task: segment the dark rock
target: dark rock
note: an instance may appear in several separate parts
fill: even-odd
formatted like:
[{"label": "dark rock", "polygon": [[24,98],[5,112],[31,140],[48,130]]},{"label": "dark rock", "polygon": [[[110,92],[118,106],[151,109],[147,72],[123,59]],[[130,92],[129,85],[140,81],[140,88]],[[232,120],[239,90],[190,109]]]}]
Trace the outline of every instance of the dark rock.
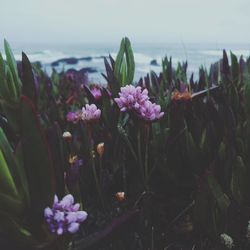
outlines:
[{"label": "dark rock", "polygon": [[79,70],[79,72],[84,73],[96,73],[97,72],[96,68],[90,67],[84,67],[86,68],[81,68],[83,69]]},{"label": "dark rock", "polygon": [[79,60],[86,61],[91,61],[93,58],[90,56],[86,57],[79,58]]},{"label": "dark rock", "polygon": [[93,57],[89,56],[87,57],[83,57],[79,58],[79,60],[86,61],[90,61],[94,59],[103,59],[107,57],[105,56],[97,56]]},{"label": "dark rock", "polygon": [[155,59],[151,60],[150,65],[155,66],[160,66],[157,62],[157,61],[158,60]]}]

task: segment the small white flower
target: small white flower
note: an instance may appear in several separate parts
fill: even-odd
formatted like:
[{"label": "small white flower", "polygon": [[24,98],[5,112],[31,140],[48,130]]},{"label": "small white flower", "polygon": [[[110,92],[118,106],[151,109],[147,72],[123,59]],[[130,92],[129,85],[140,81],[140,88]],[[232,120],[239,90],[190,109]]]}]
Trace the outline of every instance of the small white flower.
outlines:
[{"label": "small white flower", "polygon": [[224,233],[220,235],[220,239],[222,244],[229,249],[232,249],[234,247],[234,243],[232,238],[228,235]]}]

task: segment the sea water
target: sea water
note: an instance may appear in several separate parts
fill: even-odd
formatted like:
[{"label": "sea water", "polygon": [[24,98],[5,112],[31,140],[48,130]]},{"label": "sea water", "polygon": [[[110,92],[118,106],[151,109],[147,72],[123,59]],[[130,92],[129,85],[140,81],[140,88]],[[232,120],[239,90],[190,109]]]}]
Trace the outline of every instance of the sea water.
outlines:
[{"label": "sea water", "polygon": [[[201,65],[209,69],[211,63],[215,62],[222,58],[223,50],[224,48],[228,53],[231,51],[239,57],[242,56],[246,59],[250,54],[250,44],[218,44],[194,43],[190,44],[178,43],[141,43],[135,44],[132,44],[136,66],[135,77],[135,81],[144,76],[152,70],[158,73],[161,71],[161,61],[164,56],[172,57],[173,66],[176,66],[178,62],[188,61],[188,74],[190,76],[192,72],[197,78],[199,69]],[[77,64],[61,64],[55,68],[58,72],[72,68],[79,70],[85,67],[90,67],[96,69],[97,72],[88,74],[89,81],[93,83],[105,83],[105,80],[100,73],[105,73],[104,61],[102,57],[110,55],[115,58],[119,48],[119,44],[97,44],[12,44],[12,48],[16,59],[21,60],[21,52],[24,51],[28,56],[31,62],[40,61],[42,64],[45,71],[49,74],[52,72],[52,68],[51,63],[60,59],[72,57],[78,58],[87,57],[91,57],[91,60],[79,60]],[[156,60],[159,66],[151,65],[151,60]]]}]

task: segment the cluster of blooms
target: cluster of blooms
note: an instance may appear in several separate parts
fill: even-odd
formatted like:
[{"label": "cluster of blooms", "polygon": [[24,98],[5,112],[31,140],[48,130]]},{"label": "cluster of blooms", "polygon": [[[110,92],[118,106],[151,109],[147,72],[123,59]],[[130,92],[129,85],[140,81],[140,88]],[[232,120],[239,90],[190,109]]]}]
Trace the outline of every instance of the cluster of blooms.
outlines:
[{"label": "cluster of blooms", "polygon": [[95,104],[90,104],[92,105],[86,104],[85,107],[83,107],[81,111],[71,112],[68,113],[66,117],[66,120],[70,122],[76,123],[81,120],[85,121],[86,122],[90,122],[95,121],[99,119],[101,115],[101,110],[97,108]]},{"label": "cluster of blooms", "polygon": [[220,238],[221,242],[226,248],[231,249],[234,247],[234,243],[232,238],[228,235],[224,233],[220,235]]},{"label": "cluster of blooms", "polygon": [[145,120],[149,121],[153,121],[161,118],[164,114],[164,112],[161,112],[161,108],[160,105],[153,104],[149,99],[148,93],[147,89],[142,90],[141,87],[135,87],[132,85],[128,85],[120,89],[119,98],[115,98],[115,101],[122,112],[124,112],[128,110],[134,110],[139,117]]},{"label": "cluster of blooms", "polygon": [[179,101],[184,100],[182,101],[187,101],[192,99],[192,97],[191,93],[187,90],[183,91],[185,92],[179,92],[178,90],[174,90],[176,91],[173,91],[171,98],[174,101]]},{"label": "cluster of blooms", "polygon": [[44,212],[44,216],[49,226],[50,230],[52,233],[56,233],[57,235],[61,235],[65,233],[73,233],[77,232],[79,228],[81,223],[86,220],[88,214],[84,211],[79,211],[80,205],[79,203],[74,204],[74,200],[73,196],[69,194],[64,197],[60,202],[55,194],[54,201],[52,208],[49,207],[45,208]]},{"label": "cluster of blooms", "polygon": [[82,108],[81,120],[82,119],[84,121],[94,121],[99,119],[101,115],[101,110],[97,108],[95,104],[90,104],[92,105],[86,104],[86,106]]}]

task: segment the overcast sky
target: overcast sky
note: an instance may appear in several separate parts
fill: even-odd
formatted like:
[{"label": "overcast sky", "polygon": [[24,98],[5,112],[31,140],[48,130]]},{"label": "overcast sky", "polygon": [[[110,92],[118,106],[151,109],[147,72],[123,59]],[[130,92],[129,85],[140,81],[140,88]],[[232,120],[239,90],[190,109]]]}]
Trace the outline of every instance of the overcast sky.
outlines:
[{"label": "overcast sky", "polygon": [[116,43],[120,41],[121,37],[126,35],[134,42],[185,42],[242,43],[250,43],[250,0],[0,0],[0,36],[1,42],[4,37],[12,43],[20,42],[31,43],[88,43],[93,42],[98,43],[109,42]]}]

